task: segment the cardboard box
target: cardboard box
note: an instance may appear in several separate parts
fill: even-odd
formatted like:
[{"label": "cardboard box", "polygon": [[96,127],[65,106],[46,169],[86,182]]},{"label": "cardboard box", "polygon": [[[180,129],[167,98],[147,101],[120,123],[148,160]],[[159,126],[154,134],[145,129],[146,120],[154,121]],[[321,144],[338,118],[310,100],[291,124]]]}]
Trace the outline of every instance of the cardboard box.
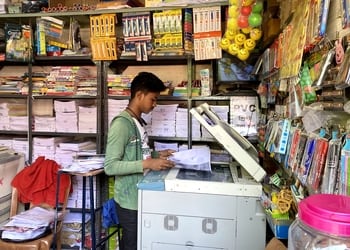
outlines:
[{"label": "cardboard box", "polygon": [[6,221],[10,218],[10,212],[12,192],[12,188],[11,183],[16,174],[24,167],[24,155],[16,155],[11,152],[5,151],[7,152],[0,153],[0,187],[1,185],[0,192],[0,224]]},{"label": "cardboard box", "polygon": [[275,238],[272,238],[266,246],[265,250],[287,250],[287,248],[281,241],[274,237]]},{"label": "cardboard box", "polygon": [[0,154],[0,179],[1,181],[0,198],[4,197],[12,193],[12,188],[11,183],[13,179],[19,170],[23,168],[24,164],[24,161],[23,156],[11,154],[9,153],[7,154],[3,153],[5,154]]}]

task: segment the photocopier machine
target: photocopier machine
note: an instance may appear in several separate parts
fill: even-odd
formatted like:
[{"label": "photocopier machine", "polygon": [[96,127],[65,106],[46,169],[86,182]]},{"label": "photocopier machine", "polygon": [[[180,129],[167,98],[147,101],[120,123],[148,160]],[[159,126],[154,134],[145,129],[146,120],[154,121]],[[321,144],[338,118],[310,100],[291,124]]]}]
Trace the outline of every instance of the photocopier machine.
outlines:
[{"label": "photocopier machine", "polygon": [[150,171],[138,185],[138,250],[209,250],[213,249],[238,250],[265,250],[266,224],[266,216],[260,201],[262,193],[262,187],[260,183],[267,174],[259,164],[256,149],[246,138],[242,136],[230,125],[216,114],[206,102],[191,109],[190,112],[231,155],[234,160],[226,164],[211,164],[211,171],[200,171],[174,167],[170,170],[158,171]]}]

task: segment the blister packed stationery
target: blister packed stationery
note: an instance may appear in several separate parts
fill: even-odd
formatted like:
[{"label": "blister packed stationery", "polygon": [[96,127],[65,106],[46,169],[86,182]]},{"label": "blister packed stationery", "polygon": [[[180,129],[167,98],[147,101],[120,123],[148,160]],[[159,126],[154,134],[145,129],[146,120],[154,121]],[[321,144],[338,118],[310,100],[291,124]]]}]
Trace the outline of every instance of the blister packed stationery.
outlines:
[{"label": "blister packed stationery", "polygon": [[297,154],[298,154],[298,150],[301,134],[301,129],[299,128],[294,128],[292,133],[292,137],[290,143],[290,147],[288,159],[287,166],[294,172],[296,164]]},{"label": "blister packed stationery", "polygon": [[342,147],[341,152],[340,164],[339,175],[339,194],[344,195],[350,195],[350,135],[348,134],[345,140],[345,145]]},{"label": "blister packed stationery", "polygon": [[319,192],[320,185],[324,168],[326,160],[326,158],[328,150],[328,140],[324,138],[317,138],[315,148],[315,150],[310,170],[308,176],[307,180],[307,184],[312,192],[315,193]]},{"label": "blister packed stationery", "polygon": [[312,164],[313,156],[315,151],[316,141],[316,136],[314,135],[310,135],[307,139],[303,155],[301,163],[299,168],[297,172],[298,172],[298,178],[303,185],[307,184],[306,183],[307,177]]},{"label": "blister packed stationery", "polygon": [[328,150],[326,160],[325,166],[324,173],[322,178],[321,193],[331,194],[335,194],[337,178],[338,174],[340,154],[342,145],[342,143],[341,139],[337,137],[337,133],[333,132],[332,138],[329,142]]},{"label": "blister packed stationery", "polygon": [[31,54],[32,40],[32,31],[30,25],[23,25],[7,23],[5,24],[6,44],[6,61],[19,61],[28,62],[30,58]]}]

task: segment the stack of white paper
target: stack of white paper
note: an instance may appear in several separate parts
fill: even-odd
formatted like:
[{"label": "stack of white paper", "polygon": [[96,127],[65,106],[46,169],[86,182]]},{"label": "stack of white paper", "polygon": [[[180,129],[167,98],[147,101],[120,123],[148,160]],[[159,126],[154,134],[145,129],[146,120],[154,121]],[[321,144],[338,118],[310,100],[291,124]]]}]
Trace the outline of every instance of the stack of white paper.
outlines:
[{"label": "stack of white paper", "polygon": [[10,121],[9,116],[1,116],[1,113],[0,116],[0,130],[10,130]]},{"label": "stack of white paper", "polygon": [[[68,207],[73,208],[82,208],[83,184],[83,178],[84,177],[76,175],[72,176],[72,186],[73,192],[69,195],[68,202]],[[85,208],[90,208],[90,201],[89,203],[90,197],[90,187],[87,182],[86,185],[85,190],[86,188],[85,199],[86,201]],[[93,194],[95,198],[97,193],[96,184],[96,178],[93,178]],[[94,204],[95,208],[97,204],[96,199],[94,199]]]},{"label": "stack of white paper", "polygon": [[97,131],[97,107],[95,106],[87,106],[89,107],[82,106],[78,106],[79,115],[78,124],[78,128],[80,133],[96,133]]},{"label": "stack of white paper", "polygon": [[150,134],[154,136],[176,137],[175,127],[175,123],[176,111],[178,107],[178,104],[169,104],[167,105],[158,105],[153,109],[152,114],[152,121]]},{"label": "stack of white paper", "polygon": [[7,13],[7,7],[11,1],[5,0],[1,0],[0,3],[0,13],[3,14]]},{"label": "stack of white paper", "polygon": [[160,151],[169,149],[171,150],[178,151],[179,146],[178,143],[171,143],[159,142],[155,141],[154,144],[154,148],[156,151]]},{"label": "stack of white paper", "polygon": [[85,149],[89,149],[96,148],[96,143],[91,141],[71,141],[67,142],[63,142],[59,143],[59,146],[61,150],[67,150],[67,151],[71,150],[77,152]]},{"label": "stack of white paper", "polygon": [[[175,126],[176,134],[177,137],[187,137],[188,135],[188,109],[186,108],[178,108],[176,114],[176,122]],[[201,137],[200,128],[200,124],[193,116],[192,119],[192,138],[199,138]]]},{"label": "stack of white paper", "polygon": [[63,150],[58,146],[57,145],[55,152],[55,158],[54,160],[62,167],[70,166],[73,161],[74,156],[78,155],[77,154],[77,152],[72,150]]},{"label": "stack of white paper", "polygon": [[110,124],[113,118],[116,116],[126,108],[129,102],[129,100],[122,100],[108,99],[108,124]]},{"label": "stack of white paper", "polygon": [[55,100],[54,103],[54,107],[56,115],[56,131],[59,132],[69,132],[74,133],[78,132],[78,118],[77,105],[75,100],[71,101],[63,101]]},{"label": "stack of white paper", "polygon": [[[71,247],[80,247],[82,239],[81,240],[82,232],[81,234],[82,226],[82,213],[76,212],[71,212],[67,213],[63,221],[62,234],[61,232],[62,239],[62,243],[63,245],[67,245]],[[91,217],[89,213],[85,214],[85,227],[86,233],[90,228],[90,221]],[[74,206],[68,206],[71,207],[76,207]],[[74,186],[73,189],[74,191]]]},{"label": "stack of white paper", "polygon": [[23,131],[28,131],[29,126],[28,125],[28,116],[10,116],[9,119],[10,126],[10,130]]},{"label": "stack of white paper", "polygon": [[34,131],[49,132],[55,132],[56,130],[56,119],[55,117],[47,116],[34,116]]},{"label": "stack of white paper", "polygon": [[56,113],[56,122],[55,126],[56,128],[56,132],[60,132],[77,133],[78,131],[78,114],[77,112],[71,113],[66,112],[62,113]]},{"label": "stack of white paper", "polygon": [[60,142],[68,141],[70,139],[67,137],[34,137],[33,140],[33,159],[35,159],[40,156],[45,156],[46,158],[54,160],[55,158],[56,149]]},{"label": "stack of white paper", "polygon": [[207,147],[194,148],[177,152],[175,152],[168,158],[172,161],[176,163],[175,167],[196,170],[207,171],[211,171],[210,156],[210,149],[207,145]]},{"label": "stack of white paper", "polygon": [[0,103],[0,129],[9,130],[23,131],[27,131],[28,129],[28,125],[27,108],[26,103],[22,100],[18,101],[12,101]]},{"label": "stack of white paper", "polygon": [[229,106],[230,105],[210,105],[210,108],[223,120],[227,122],[228,122]]},{"label": "stack of white paper", "polygon": [[[228,122],[229,116],[229,106],[227,105],[211,105],[210,108],[223,120],[227,122]],[[202,137],[205,138],[213,138],[213,137],[202,125],[201,127]]]},{"label": "stack of white paper", "polygon": [[25,160],[29,160],[29,143],[27,138],[13,138],[12,143],[13,150],[19,153],[23,153],[25,156]]},{"label": "stack of white paper", "polygon": [[8,130],[10,129],[9,114],[9,110],[7,106],[7,103],[0,103],[0,130]]},{"label": "stack of white paper", "polygon": [[60,142],[56,148],[55,159],[55,161],[63,167],[68,167],[72,164],[74,157],[75,157],[86,150],[90,151],[94,149],[96,154],[96,143],[91,141],[70,141],[68,142]]},{"label": "stack of white paper", "polygon": [[13,137],[5,136],[1,136],[0,139],[0,146],[2,146],[7,147],[12,149],[13,147]]},{"label": "stack of white paper", "polygon": [[64,171],[69,172],[81,172],[83,173],[88,172],[94,170],[103,168],[104,164],[104,159],[105,159],[104,155],[98,155],[93,155],[79,156],[73,157],[73,161],[71,165],[63,168]]},{"label": "stack of white paper", "polygon": [[[3,130],[27,130],[28,126],[28,121],[26,121],[24,125],[23,123],[23,119],[28,116],[25,115],[27,115],[27,111],[26,104],[22,102],[4,102],[0,103],[0,129]],[[20,117],[18,118],[15,117]]]}]

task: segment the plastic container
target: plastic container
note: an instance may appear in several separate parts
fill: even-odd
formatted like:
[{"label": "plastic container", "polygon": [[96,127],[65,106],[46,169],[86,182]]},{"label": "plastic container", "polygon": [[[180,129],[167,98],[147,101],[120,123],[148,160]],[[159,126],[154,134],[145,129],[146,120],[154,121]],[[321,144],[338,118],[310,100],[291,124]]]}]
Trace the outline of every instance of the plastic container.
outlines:
[{"label": "plastic container", "polygon": [[304,199],[299,203],[298,216],[289,228],[288,235],[288,250],[340,250],[346,250],[350,249],[350,196],[327,194],[315,194]]},{"label": "plastic container", "polygon": [[92,53],[93,60],[116,60],[117,58],[117,45],[116,38],[100,38],[98,39],[91,39],[90,41]]},{"label": "plastic container", "polygon": [[116,33],[115,27],[116,21],[116,14],[101,14],[103,15],[94,16],[90,16],[90,33],[92,38],[107,37],[114,37]]}]

